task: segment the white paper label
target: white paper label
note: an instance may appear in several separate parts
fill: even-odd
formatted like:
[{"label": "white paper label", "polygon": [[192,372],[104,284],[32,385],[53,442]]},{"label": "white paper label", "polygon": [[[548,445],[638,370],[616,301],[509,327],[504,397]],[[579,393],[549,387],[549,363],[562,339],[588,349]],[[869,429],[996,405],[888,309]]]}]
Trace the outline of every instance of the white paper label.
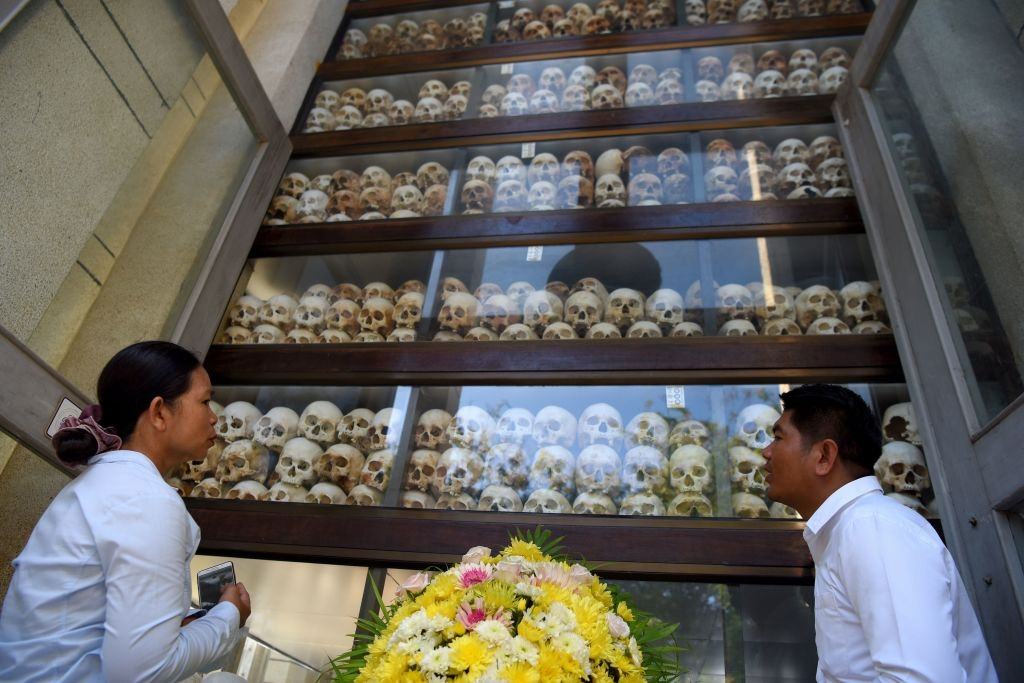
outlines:
[{"label": "white paper label", "polygon": [[498,4],[499,9],[509,9],[514,8],[515,4],[514,0],[501,0]]},{"label": "white paper label", "polygon": [[67,398],[63,398],[46,432],[47,436],[52,438],[60,427],[60,423],[67,417],[79,417],[83,409]]},{"label": "white paper label", "polygon": [[522,148],[521,158],[526,159],[531,158],[535,156],[535,143],[531,142],[527,143],[523,143]]},{"label": "white paper label", "polygon": [[666,394],[666,406],[670,409],[685,409],[685,394],[683,386],[666,386],[665,390]]},{"label": "white paper label", "polygon": [[510,63],[502,64],[499,72],[503,75],[514,74],[514,64]]},{"label": "white paper label", "polygon": [[529,246],[527,249],[527,262],[539,262],[542,260],[543,252],[543,246],[537,245],[535,246]]}]

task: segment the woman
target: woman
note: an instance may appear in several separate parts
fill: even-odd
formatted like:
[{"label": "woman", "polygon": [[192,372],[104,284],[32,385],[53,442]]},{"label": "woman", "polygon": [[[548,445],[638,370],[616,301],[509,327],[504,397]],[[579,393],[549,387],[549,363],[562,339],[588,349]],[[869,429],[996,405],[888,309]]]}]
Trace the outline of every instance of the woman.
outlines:
[{"label": "woman", "polygon": [[185,618],[190,609],[190,561],[198,545],[200,532],[175,491],[162,478],[185,461],[203,458],[214,439],[215,414],[210,410],[211,382],[194,354],[168,342],[149,341],[135,344],[119,352],[104,368],[98,382],[99,406],[91,406],[78,418],[67,418],[53,440],[59,458],[72,466],[86,466],[83,472],[59,493],[38,522],[23,552],[14,562],[15,572],[0,615],[0,681],[176,681],[211,667],[237,644],[250,611],[249,597],[242,583],[226,587],[220,602],[201,618]]}]

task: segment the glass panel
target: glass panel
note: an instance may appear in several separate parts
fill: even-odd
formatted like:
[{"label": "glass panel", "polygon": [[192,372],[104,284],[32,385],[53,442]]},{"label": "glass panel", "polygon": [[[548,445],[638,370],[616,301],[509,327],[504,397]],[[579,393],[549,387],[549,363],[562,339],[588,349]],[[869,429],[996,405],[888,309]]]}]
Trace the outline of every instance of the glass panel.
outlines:
[{"label": "glass panel", "polygon": [[[221,437],[205,460],[187,463],[171,482],[183,495],[234,499],[484,511],[703,517],[798,518],[793,510],[767,499],[761,451],[770,441],[771,426],[778,417],[778,397],[789,385],[675,386],[612,387],[428,387],[219,387],[215,396],[223,405],[217,429]],[[933,497],[923,455],[908,442],[887,443],[878,471],[885,487],[903,503],[931,517]],[[903,385],[850,385],[882,418],[887,430],[907,404]]]},{"label": "glass panel", "polygon": [[[220,343],[329,343],[432,340],[437,341],[507,341],[712,336],[889,333],[887,312],[875,276],[866,239],[858,235],[609,244],[558,245],[450,251],[260,259],[253,262],[241,296],[225,313]],[[701,297],[702,284],[716,288],[714,296]]]},{"label": "glass panel", "polygon": [[[227,561],[233,562],[237,580],[245,584],[253,599],[253,610],[247,625],[251,635],[263,642],[248,639],[233,671],[243,675],[247,681],[292,682],[305,681],[306,666],[319,670],[328,666],[329,656],[350,649],[367,572],[365,567],[304,563],[206,555],[195,555],[191,565],[192,575],[205,568]],[[193,578],[193,604],[198,604],[197,588]],[[273,643],[273,648],[266,647],[265,643]]]},{"label": "glass panel", "polygon": [[[905,191],[910,201],[937,281],[944,284],[943,300],[948,324],[952,328],[979,424],[987,423],[1023,391],[1020,354],[1024,351],[1024,277],[1020,254],[1024,245],[1022,186],[1024,179],[1019,140],[1024,121],[1024,56],[1015,40],[1016,26],[1010,26],[995,4],[917,3],[872,87]],[[963,77],[965,64],[972,73],[969,78]]]},{"label": "glass panel", "polygon": [[345,60],[439,50],[452,50],[481,44],[484,40],[489,4],[483,3],[432,10],[353,20],[346,31],[336,59]]}]

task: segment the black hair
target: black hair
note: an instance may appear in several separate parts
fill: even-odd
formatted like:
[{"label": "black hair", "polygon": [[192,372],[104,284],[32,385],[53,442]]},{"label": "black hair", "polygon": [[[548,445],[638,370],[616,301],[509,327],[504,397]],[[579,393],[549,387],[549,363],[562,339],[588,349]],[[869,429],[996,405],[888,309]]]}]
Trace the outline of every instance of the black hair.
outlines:
[{"label": "black hair", "polygon": [[785,411],[790,413],[791,421],[805,442],[831,439],[836,442],[840,458],[866,474],[870,474],[881,454],[882,436],[878,421],[862,398],[851,390],[841,386],[825,384],[811,384],[798,387],[780,396]]},{"label": "black hair", "polygon": [[[188,350],[171,342],[159,341],[145,341],[133,344],[121,350],[106,365],[99,376],[97,387],[100,410],[99,422],[105,429],[114,433],[125,442],[131,437],[140,415],[147,411],[153,399],[159,397],[172,404],[190,389],[193,371],[200,367],[200,361]],[[84,430],[77,429],[58,432],[53,438],[53,444],[59,458],[68,465],[82,465],[97,453],[98,445],[95,438]]]}]

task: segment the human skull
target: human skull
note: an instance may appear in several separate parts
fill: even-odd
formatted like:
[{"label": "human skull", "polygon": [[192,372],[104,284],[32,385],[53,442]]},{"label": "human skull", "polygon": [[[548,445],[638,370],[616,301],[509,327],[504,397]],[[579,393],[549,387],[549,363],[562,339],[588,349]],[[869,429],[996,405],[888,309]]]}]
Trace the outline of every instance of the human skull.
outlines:
[{"label": "human skull", "polygon": [[557,406],[547,406],[538,412],[534,420],[533,429],[533,439],[539,446],[556,445],[568,448],[576,442],[577,424],[576,418],[566,410]]},{"label": "human skull", "polygon": [[360,307],[356,302],[345,298],[336,300],[327,312],[326,317],[327,325],[331,329],[344,331],[350,335],[354,335],[358,333],[359,329],[359,315]]},{"label": "human skull", "polygon": [[304,502],[314,504],[327,504],[340,505],[345,503],[346,499],[346,494],[344,490],[337,485],[327,482],[320,482],[311,487]]},{"label": "human skull", "polygon": [[774,502],[769,508],[770,516],[775,519],[787,519],[798,520],[802,519],[799,513],[791,507],[782,503]]},{"label": "human skull", "polygon": [[669,444],[671,448],[676,449],[684,445],[691,444],[706,447],[709,442],[711,437],[709,429],[700,421],[691,419],[680,422],[675,425],[670,433],[669,440]]},{"label": "human skull", "polygon": [[575,483],[578,491],[585,492],[617,495],[620,484],[621,463],[616,451],[605,445],[595,444],[582,449],[577,459],[575,474]]},{"label": "human skull", "polygon": [[740,284],[728,284],[716,289],[716,300],[717,314],[720,321],[731,320],[751,320],[754,316],[754,299],[750,290]]},{"label": "human skull", "polygon": [[786,93],[787,83],[785,75],[779,71],[775,70],[766,70],[759,73],[754,81],[754,96],[757,98],[775,98],[784,96]]},{"label": "human skull", "polygon": [[563,447],[555,445],[548,445],[540,448],[534,455],[529,477],[529,488],[534,491],[544,489],[556,491],[566,496],[572,496],[575,492],[574,483],[576,462],[572,453]]},{"label": "human skull", "polygon": [[439,460],[434,482],[442,494],[457,495],[465,493],[473,493],[478,490],[478,485],[484,469],[484,462],[477,452],[464,448],[453,447],[444,452]]},{"label": "human skull", "polygon": [[820,94],[832,94],[836,93],[849,76],[849,72],[847,68],[843,66],[832,66],[823,72],[818,83],[818,90]]},{"label": "human skull", "polygon": [[551,324],[562,320],[563,312],[563,302],[553,294],[545,290],[531,292],[526,298],[523,307],[523,322],[536,330],[542,330]]},{"label": "human skull", "polygon": [[625,497],[619,510],[618,514],[622,516],[664,516],[667,512],[664,504],[658,496],[650,493],[637,493]]},{"label": "human skull", "polygon": [[444,104],[444,112],[446,120],[455,120],[460,119],[467,109],[469,101],[466,96],[458,94],[451,94]]},{"label": "human skull", "polygon": [[779,420],[781,416],[773,407],[763,404],[754,404],[744,408],[739,414],[735,423],[735,436],[749,448],[759,450],[768,446],[773,439],[775,421]]},{"label": "human skull", "polygon": [[523,504],[518,494],[514,489],[507,486],[497,485],[490,485],[484,489],[477,507],[478,511],[513,512],[521,512],[523,508]]},{"label": "human skull", "polygon": [[666,288],[657,290],[650,295],[645,304],[645,311],[647,320],[654,323],[660,327],[663,333],[669,333],[675,325],[683,322],[684,310],[683,298],[676,290]]},{"label": "human skull", "polygon": [[765,479],[766,475],[764,469],[766,461],[759,452],[743,446],[735,446],[728,449],[730,468],[730,477],[734,490],[764,495],[766,488]]},{"label": "human skull", "polygon": [[357,408],[343,416],[336,430],[338,438],[341,442],[346,442],[354,446],[364,453],[369,452],[369,430],[375,416],[373,411],[363,408]]},{"label": "human skull", "polygon": [[652,493],[657,494],[663,491],[668,481],[669,471],[669,464],[662,452],[649,446],[638,446],[627,451],[623,460],[622,479],[623,490],[627,493]]},{"label": "human skull", "polygon": [[643,446],[650,446],[662,452],[666,451],[668,445],[669,427],[668,423],[662,416],[652,412],[641,412],[632,418],[626,426],[626,445],[630,447]]},{"label": "human skull", "polygon": [[697,492],[683,492],[675,496],[666,507],[667,512],[669,516],[690,517],[712,517],[714,513],[711,501],[701,493]]},{"label": "human skull", "polygon": [[704,176],[706,192],[710,198],[716,198],[723,195],[733,195],[737,192],[738,186],[738,177],[736,172],[732,167],[723,165],[711,168]]},{"label": "human skull", "polygon": [[582,449],[592,445],[602,445],[617,449],[621,447],[624,437],[623,420],[620,413],[613,407],[605,403],[597,403],[589,406],[581,413],[577,429],[579,444]]},{"label": "human skull", "polygon": [[260,324],[253,331],[253,341],[258,344],[276,344],[285,342],[285,333],[279,328],[273,325],[267,324]]},{"label": "human skull", "polygon": [[495,434],[495,440],[501,443],[507,443],[522,446],[532,434],[534,417],[530,411],[520,408],[510,408],[503,413],[497,423]]},{"label": "human skull", "polygon": [[786,80],[786,86],[787,94],[792,95],[817,95],[819,86],[818,77],[811,69],[799,68],[790,72]]},{"label": "human skull", "polygon": [[494,204],[494,210],[498,212],[505,212],[520,211],[527,208],[528,200],[528,194],[525,187],[522,182],[515,180],[507,180],[499,184],[497,188]]},{"label": "human skull", "polygon": [[653,322],[647,321],[639,321],[629,327],[625,334],[625,338],[659,338],[664,336],[659,326]]},{"label": "human skull", "polygon": [[223,486],[218,480],[212,477],[208,477],[195,485],[189,494],[189,497],[196,498],[212,498],[219,499],[223,497]]},{"label": "human skull", "polygon": [[604,321],[613,324],[623,332],[636,322],[644,319],[645,311],[645,297],[641,292],[627,288],[620,288],[610,293],[608,305],[604,312]]},{"label": "human skull", "polygon": [[292,172],[285,175],[278,186],[278,194],[288,196],[298,200],[304,192],[309,189],[310,179],[305,175],[298,172]]},{"label": "human skull", "polygon": [[892,405],[884,411],[882,423],[882,430],[884,438],[888,441],[902,440],[919,447],[923,445],[913,405],[907,402]]},{"label": "human skull", "polygon": [[530,188],[528,194],[528,204],[532,210],[549,210],[553,209],[557,199],[558,191],[556,185],[551,182],[542,180],[533,183]]},{"label": "human skull", "polygon": [[543,488],[534,491],[529,497],[524,506],[523,511],[529,513],[556,513],[567,514],[572,512],[572,508],[569,502],[562,493],[551,489]]},{"label": "human skull", "polygon": [[617,514],[617,509],[612,498],[605,494],[601,493],[594,493],[586,492],[577,496],[573,503],[573,514],[590,514],[613,515]]},{"label": "human skull", "polygon": [[856,281],[848,284],[840,290],[839,297],[843,304],[842,316],[849,325],[854,325],[870,320],[878,320],[880,312],[884,310],[884,306],[874,287],[870,283],[863,281]]},{"label": "human skull", "polygon": [[678,447],[672,454],[669,464],[669,475],[672,488],[679,492],[711,493],[713,489],[713,476],[714,468],[711,454],[703,446],[694,444],[686,444]]},{"label": "human skull", "polygon": [[751,322],[747,320],[728,320],[718,329],[718,336],[757,336],[757,330]]},{"label": "human skull", "polygon": [[594,189],[592,181],[580,175],[571,175],[562,179],[558,185],[555,201],[557,208],[566,209],[585,208],[591,206],[594,201]]},{"label": "human skull", "polygon": [[772,287],[771,296],[766,289],[755,296],[755,312],[758,319],[763,324],[771,320],[784,319],[791,321],[795,320],[796,314],[794,299],[781,287]]},{"label": "human skull", "polygon": [[606,83],[595,87],[591,93],[591,106],[595,109],[609,109],[620,108],[624,106],[623,95],[615,86]]},{"label": "human skull", "polygon": [[637,82],[629,85],[625,95],[625,103],[627,107],[636,107],[653,105],[655,101],[654,92],[650,86],[642,82]]},{"label": "human skull", "polygon": [[262,415],[261,411],[250,403],[243,401],[236,401],[227,405],[217,420],[215,431],[220,438],[229,443],[240,440],[252,438],[255,426]]},{"label": "human skull", "polygon": [[586,333],[587,329],[601,321],[604,311],[604,306],[600,298],[594,293],[587,291],[578,291],[570,296],[566,302],[565,309],[565,321],[573,327],[578,334],[582,335]]},{"label": "human skull", "polygon": [[365,457],[355,446],[348,444],[336,444],[329,447],[317,460],[315,466],[316,473],[320,480],[330,482],[341,487],[345,491],[349,493],[358,482],[359,476],[365,462]]},{"label": "human skull", "polygon": [[747,0],[740,6],[737,17],[738,21],[742,23],[767,20],[769,11],[766,0]]},{"label": "human skull", "polygon": [[744,100],[754,98],[754,80],[752,76],[742,71],[738,71],[729,74],[722,82],[720,89],[721,99],[726,100]]},{"label": "human skull", "polygon": [[484,410],[476,406],[464,406],[457,411],[449,424],[447,432],[448,441],[455,446],[463,448],[469,448],[482,451],[491,443],[496,427],[494,419]]},{"label": "human skull", "polygon": [[397,210],[407,210],[419,212],[421,208],[423,200],[423,194],[418,188],[412,185],[406,185],[397,188],[393,195],[391,205],[392,209]]},{"label": "human skull", "polygon": [[685,321],[675,325],[669,335],[671,337],[700,337],[704,336],[703,329],[697,322]]},{"label": "human skull", "polygon": [[557,183],[561,175],[561,168],[558,159],[553,154],[547,153],[542,153],[534,157],[531,161],[527,174],[528,180],[531,186],[538,182],[545,181],[551,183]]},{"label": "human skull", "polygon": [[891,328],[879,321],[873,320],[868,320],[853,327],[852,332],[854,334],[891,334],[892,332]]},{"label": "human skull", "polygon": [[432,97],[425,97],[418,101],[414,110],[413,116],[413,120],[418,123],[423,123],[443,121],[445,117],[444,105],[439,99]]},{"label": "human skull", "polygon": [[394,451],[386,449],[372,452],[367,458],[360,473],[360,484],[383,493],[387,488],[390,479],[394,461]]},{"label": "human skull", "polygon": [[580,85],[569,85],[562,94],[561,103],[562,110],[567,111],[583,111],[590,110],[592,107],[590,92]]},{"label": "human skull", "polygon": [[500,340],[505,341],[518,341],[535,340],[539,339],[537,333],[530,327],[522,323],[509,325],[500,335]]},{"label": "human skull", "polygon": [[494,445],[485,453],[485,479],[489,484],[507,486],[517,489],[523,489],[527,484],[529,473],[529,460],[527,455],[520,445],[513,443],[499,443]]},{"label": "human skull", "polygon": [[732,503],[733,513],[736,517],[752,519],[765,518],[770,518],[770,512],[764,500],[756,495],[744,492],[737,492],[732,495]]},{"label": "human skull", "polygon": [[247,479],[264,482],[269,472],[270,460],[270,453],[266,448],[248,439],[242,439],[228,444],[221,453],[215,473],[216,479],[222,483],[235,483]]},{"label": "human skull", "polygon": [[641,205],[645,202],[655,202],[660,203],[662,196],[662,188],[660,179],[652,173],[641,173],[631,177],[628,187],[628,201],[631,206]]},{"label": "human skull", "polygon": [[447,444],[447,431],[452,419],[451,414],[441,409],[430,409],[421,414],[414,432],[414,442],[418,448],[439,451]]},{"label": "human skull", "polygon": [[404,491],[400,494],[399,503],[402,508],[409,509],[435,509],[437,503],[433,496],[428,493],[420,491]]},{"label": "human skull", "polygon": [[298,305],[298,302],[290,296],[282,294],[272,297],[266,301],[260,309],[259,316],[260,323],[276,326],[282,330],[290,330],[292,325],[292,319],[294,312]]},{"label": "human skull", "polygon": [[931,487],[930,477],[923,453],[916,446],[904,441],[891,441],[883,446],[881,455],[875,465],[875,474],[887,490],[899,493],[907,493],[918,496]]},{"label": "human skull", "polygon": [[836,317],[842,309],[838,298],[833,291],[822,285],[814,285],[801,291],[795,300],[796,314],[796,320],[806,330],[814,320],[823,317]]},{"label": "human skull", "polygon": [[424,294],[412,291],[404,294],[400,297],[394,307],[393,314],[393,318],[394,324],[398,327],[411,329],[415,328],[421,319],[424,300]]},{"label": "human skull", "polygon": [[316,401],[309,404],[303,411],[299,419],[299,432],[302,436],[323,446],[327,446],[335,442],[339,423],[343,416],[340,410],[332,403],[328,401]]},{"label": "human skull", "polygon": [[384,337],[394,328],[394,306],[389,299],[381,297],[372,297],[367,299],[360,310],[358,318],[361,330],[377,334]]},{"label": "human skull", "polygon": [[247,344],[253,342],[253,333],[248,328],[233,325],[226,328],[223,333],[218,339],[217,343],[230,344]]},{"label": "human skull", "polygon": [[721,90],[719,85],[713,81],[705,79],[697,81],[696,89],[701,102],[715,102],[722,99]]},{"label": "human skull", "polygon": [[624,203],[627,197],[627,193],[625,185],[618,175],[609,173],[599,177],[595,190],[596,199],[599,205],[607,201],[618,201]]},{"label": "human skull", "polygon": [[248,329],[252,329],[257,323],[260,309],[263,305],[263,301],[257,297],[249,295],[242,295],[229,310],[228,318],[232,325],[239,326]]},{"label": "human skull", "polygon": [[293,314],[292,319],[294,326],[303,330],[308,330],[316,334],[323,330],[326,321],[327,303],[325,299],[315,296],[306,296],[301,299]]},{"label": "human skull", "polygon": [[254,427],[253,440],[275,452],[279,452],[284,446],[287,441],[295,437],[298,431],[299,415],[287,407],[274,407],[257,421]]},{"label": "human skull", "polygon": [[205,457],[198,460],[187,461],[183,466],[180,475],[181,480],[187,483],[197,483],[214,473],[222,453],[227,444],[226,442],[220,439],[216,439],[213,446],[208,449]]},{"label": "human skull", "polygon": [[780,142],[775,148],[772,155],[777,167],[784,168],[789,165],[798,162],[807,163],[810,158],[810,152],[806,144],[801,140],[794,138],[790,138]]},{"label": "human skull", "polygon": [[323,452],[319,445],[303,437],[294,437],[285,443],[275,470],[281,481],[287,484],[309,487],[317,478],[316,465]]},{"label": "human skull", "polygon": [[677,104],[684,101],[684,93],[681,81],[674,79],[665,79],[658,82],[654,92],[654,100],[656,104],[663,105]]},{"label": "human skull", "polygon": [[506,291],[506,295],[514,301],[517,307],[522,307],[527,297],[536,290],[534,286],[528,282],[524,281],[517,281],[510,284]]},{"label": "human skull", "polygon": [[349,505],[365,507],[379,506],[383,500],[383,493],[380,491],[365,485],[361,484],[354,487],[349,493],[346,503]]},{"label": "human skull", "polygon": [[828,158],[817,167],[817,177],[819,187],[823,189],[844,188],[849,188],[852,184],[846,161],[841,158]]},{"label": "human skull", "polygon": [[238,483],[231,487],[223,498],[230,500],[236,500],[259,501],[267,499],[268,492],[265,486],[261,483],[249,480],[245,480]]},{"label": "human skull", "polygon": [[456,292],[446,298],[437,317],[438,323],[442,329],[462,333],[477,325],[479,303],[472,295],[462,292]]},{"label": "human skull", "polygon": [[371,423],[367,436],[370,449],[376,451],[397,448],[404,418],[404,413],[400,410],[388,407],[377,413]]}]

